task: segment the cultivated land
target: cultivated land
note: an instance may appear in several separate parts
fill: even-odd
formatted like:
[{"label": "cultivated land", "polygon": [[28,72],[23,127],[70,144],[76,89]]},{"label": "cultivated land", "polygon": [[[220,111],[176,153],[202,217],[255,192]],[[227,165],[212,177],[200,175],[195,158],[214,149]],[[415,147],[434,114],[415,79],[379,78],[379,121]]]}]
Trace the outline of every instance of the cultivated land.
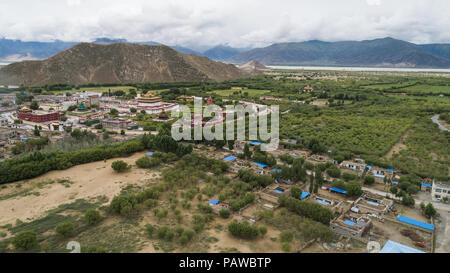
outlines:
[{"label": "cultivated land", "polygon": [[[382,244],[389,239],[417,248],[413,241],[400,232],[405,229],[412,229],[425,240],[424,251],[433,252],[431,234],[395,222],[395,216],[402,215],[426,222],[431,222],[418,207],[424,193],[418,195],[416,187],[429,178],[449,182],[450,168],[449,135],[432,122],[431,116],[450,112],[449,90],[450,82],[446,74],[390,73],[386,72],[282,71],[278,70],[250,78],[216,83],[205,83],[164,86],[160,84],[80,88],[80,91],[152,90],[168,102],[179,102],[179,96],[211,97],[215,103],[226,105],[221,99],[237,100],[280,106],[281,116],[280,132],[282,143],[279,149],[268,154],[262,153],[255,147],[249,148],[253,155],[245,157],[243,144],[236,143],[230,151],[227,143],[205,142],[196,144],[191,155],[186,155],[161,135],[152,138],[151,145],[143,144],[127,156],[121,155],[114,158],[52,170],[36,177],[0,186],[0,252],[23,252],[12,246],[12,239],[21,231],[31,230],[37,233],[39,245],[27,251],[34,252],[64,252],[66,243],[73,240],[80,242],[83,247],[95,246],[106,252],[352,252],[366,252],[366,239],[350,239],[335,233],[330,228],[330,221],[343,213],[339,207],[331,212],[330,217],[320,218],[315,214],[326,206],[313,207],[314,212],[296,211],[286,202],[272,209],[262,208],[267,202],[260,198],[259,192],[264,191],[278,198],[271,187],[280,186],[286,189],[285,196],[290,196],[291,185],[281,182],[276,186],[275,178],[293,182],[299,189],[312,193],[317,197],[341,202],[347,210],[361,193],[345,197],[320,188],[335,186],[348,189],[355,185],[367,187],[387,193],[397,190],[396,212],[389,212],[384,223],[374,219],[370,235]],[[337,165],[344,161],[354,161],[362,157],[366,164],[385,169],[392,168],[400,178],[398,187],[389,183],[391,179],[373,184],[364,182],[368,174],[349,170]],[[447,210],[438,209],[436,252],[445,251],[449,228]],[[244,222],[255,220],[254,226],[267,228],[266,233],[253,236],[231,234],[229,227],[233,220]],[[163,153],[161,158],[154,167],[139,168],[136,162],[149,151]],[[133,118],[141,124],[164,133],[165,123],[152,122],[155,115],[141,114]],[[210,211],[209,201],[215,199],[229,205],[230,217],[224,218]],[[72,222],[76,228],[70,237],[63,238],[55,233],[56,225],[65,221]],[[100,212],[102,219],[97,225],[87,225],[84,215],[91,207]],[[118,159],[132,165],[130,170],[120,173],[114,172],[110,165]],[[230,162],[225,169],[222,159],[233,154],[239,163]],[[84,138],[77,139],[69,134],[62,133],[65,141],[86,142]],[[255,168],[254,160],[270,166],[265,170]],[[280,100],[258,100],[262,95],[272,96]],[[403,201],[408,197],[416,199],[415,206]],[[313,198],[301,201],[296,202],[317,204]],[[33,151],[48,151],[45,147],[33,147]],[[278,177],[271,169],[280,169],[282,173]],[[121,203],[118,210],[112,204],[114,200]],[[253,175],[236,172],[243,168]],[[146,143],[141,136],[136,143]],[[14,156],[24,156],[29,151]],[[68,89],[54,92],[65,93]]]}]

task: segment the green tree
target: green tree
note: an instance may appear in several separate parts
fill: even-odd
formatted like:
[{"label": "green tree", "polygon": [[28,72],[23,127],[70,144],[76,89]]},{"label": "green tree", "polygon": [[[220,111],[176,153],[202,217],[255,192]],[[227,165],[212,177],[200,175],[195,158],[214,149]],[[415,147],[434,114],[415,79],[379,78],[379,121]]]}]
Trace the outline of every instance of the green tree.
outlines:
[{"label": "green tree", "polygon": [[38,244],[37,240],[37,236],[35,232],[33,231],[22,231],[16,235],[12,241],[13,246],[17,249],[25,250],[29,250],[30,249]]},{"label": "green tree", "polygon": [[30,105],[30,109],[34,110],[38,110],[39,109],[39,105],[37,101],[32,101]]},{"label": "green tree", "polygon": [[436,211],[434,207],[430,202],[425,208],[424,212],[426,216],[430,218],[436,215]]},{"label": "green tree", "polygon": [[73,223],[69,222],[65,222],[58,224],[56,227],[56,233],[62,237],[66,238],[72,236],[74,232],[75,228]]}]

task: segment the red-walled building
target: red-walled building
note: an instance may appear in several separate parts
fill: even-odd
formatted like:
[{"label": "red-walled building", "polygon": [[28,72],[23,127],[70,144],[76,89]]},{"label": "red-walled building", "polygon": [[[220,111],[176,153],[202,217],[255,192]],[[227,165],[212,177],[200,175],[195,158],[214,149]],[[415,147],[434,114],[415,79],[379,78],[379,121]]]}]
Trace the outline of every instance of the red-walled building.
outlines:
[{"label": "red-walled building", "polygon": [[18,118],[22,120],[38,123],[40,123],[59,120],[64,114],[57,112],[56,112],[38,111],[40,110],[34,111],[26,107],[25,107],[18,111]]}]

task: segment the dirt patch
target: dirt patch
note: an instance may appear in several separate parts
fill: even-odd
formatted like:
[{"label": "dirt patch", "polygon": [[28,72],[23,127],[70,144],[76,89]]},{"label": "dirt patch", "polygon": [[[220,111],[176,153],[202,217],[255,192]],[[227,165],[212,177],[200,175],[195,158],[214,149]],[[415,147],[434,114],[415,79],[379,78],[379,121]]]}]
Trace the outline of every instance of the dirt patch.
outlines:
[{"label": "dirt patch", "polygon": [[[7,193],[12,196],[11,198],[0,200],[0,224],[14,223],[17,219],[24,221],[28,221],[40,217],[47,211],[57,207],[62,204],[73,202],[76,199],[83,199],[103,195],[110,199],[119,194],[122,188],[129,184],[144,185],[150,180],[159,178],[160,173],[157,171],[150,171],[133,167],[131,171],[120,174],[115,173],[111,168],[111,163],[116,160],[122,160],[130,164],[134,164],[137,159],[145,155],[145,151],[128,157],[90,163],[73,167],[69,169],[60,171],[52,171],[37,178],[12,184],[5,190],[0,192],[1,196]],[[12,194],[19,191],[28,191],[37,194],[18,194],[14,197]],[[60,180],[66,180],[74,183],[51,183],[48,181],[57,181]]]},{"label": "dirt patch", "polygon": [[406,150],[407,148],[407,147],[404,143],[409,134],[409,130],[406,130],[399,140],[388,152],[384,157],[388,159],[391,159],[394,153],[398,153],[402,150]]}]

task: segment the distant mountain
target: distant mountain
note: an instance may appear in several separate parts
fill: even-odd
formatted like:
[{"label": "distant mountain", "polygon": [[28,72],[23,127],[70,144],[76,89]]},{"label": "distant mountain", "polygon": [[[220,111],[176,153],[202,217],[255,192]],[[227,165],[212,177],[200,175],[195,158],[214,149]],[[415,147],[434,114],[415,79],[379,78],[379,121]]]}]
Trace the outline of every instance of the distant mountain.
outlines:
[{"label": "distant mountain", "polygon": [[214,60],[223,61],[229,60],[240,53],[241,53],[247,50],[246,49],[234,48],[233,48],[229,46],[222,45],[218,45],[204,52],[203,55]]},{"label": "distant mountain", "polygon": [[419,45],[391,38],[384,38],[382,39],[369,40],[358,42],[354,41],[332,42],[326,42],[314,40],[305,42],[293,43],[284,43],[274,44],[268,47],[255,49],[241,53],[231,58],[231,62],[243,63],[255,60],[265,64],[302,65],[369,66],[404,67],[450,68],[450,54],[449,45],[445,44],[437,45]]},{"label": "distant mountain", "polygon": [[98,38],[92,43],[101,44],[106,44],[121,43],[125,43],[128,41],[125,39],[118,39],[102,38]]},{"label": "distant mountain", "polygon": [[25,42],[18,40],[0,39],[0,62],[12,62],[24,60],[40,59],[47,58],[61,51],[69,48],[76,44],[75,42],[64,42],[60,41],[48,42]]},{"label": "distant mountain", "polygon": [[192,54],[200,56],[204,56],[203,54],[197,51],[193,50],[189,48],[184,47],[176,45],[174,46],[172,46],[170,47],[177,51],[185,54]]},{"label": "distant mountain", "polygon": [[89,43],[81,43],[59,53],[48,59],[41,61],[27,61],[11,64],[0,68],[0,84],[13,85],[40,86],[50,84],[65,83],[69,84],[108,83],[162,82],[201,81],[220,81],[237,78],[248,75],[233,65],[212,61],[206,57],[183,54],[167,46],[154,46],[124,43],[117,43],[108,45]]}]

